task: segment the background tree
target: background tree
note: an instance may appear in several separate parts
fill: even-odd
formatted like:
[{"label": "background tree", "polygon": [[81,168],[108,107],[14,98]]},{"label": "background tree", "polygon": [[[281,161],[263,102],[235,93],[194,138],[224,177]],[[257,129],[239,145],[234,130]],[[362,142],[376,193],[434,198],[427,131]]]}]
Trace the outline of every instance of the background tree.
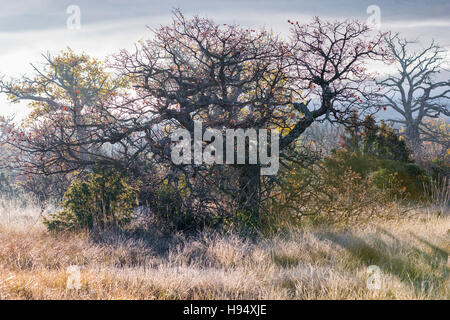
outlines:
[{"label": "background tree", "polygon": [[398,113],[399,117],[390,120],[405,127],[405,136],[409,147],[417,159],[421,158],[423,141],[437,141],[439,133],[427,124],[426,120],[430,118],[437,118],[443,115],[450,116],[449,102],[450,96],[450,80],[444,81],[437,80],[438,74],[442,71],[445,60],[445,50],[433,41],[425,48],[415,51],[411,51],[411,45],[415,43],[398,37],[400,35],[390,33],[385,40],[397,67],[397,73],[389,76],[378,83],[384,88],[383,96],[386,102],[386,106]]},{"label": "background tree", "polygon": [[44,55],[44,63],[40,68],[33,65],[34,73],[32,77],[25,76],[20,79],[5,80],[0,78],[0,91],[6,94],[11,102],[27,101],[32,110],[26,120],[21,123],[11,121],[4,121],[2,126],[3,134],[3,143],[17,150],[4,164],[12,169],[16,169],[25,174],[44,174],[67,173],[99,162],[114,163],[117,159],[100,149],[107,143],[115,140],[114,135],[122,131],[118,123],[121,113],[111,109],[125,83],[106,71],[101,62],[84,54],[75,54],[72,50],[68,49],[56,56]]}]

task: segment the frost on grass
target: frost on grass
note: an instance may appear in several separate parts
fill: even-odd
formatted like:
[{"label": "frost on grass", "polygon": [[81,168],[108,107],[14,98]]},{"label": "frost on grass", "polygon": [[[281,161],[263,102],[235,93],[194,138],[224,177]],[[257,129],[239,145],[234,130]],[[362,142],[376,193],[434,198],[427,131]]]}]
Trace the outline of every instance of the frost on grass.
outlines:
[{"label": "frost on grass", "polygon": [[[437,299],[450,299],[448,256],[450,249],[450,218],[446,216],[439,217],[421,214],[415,217],[351,227],[344,229],[330,228],[291,230],[281,235],[249,241],[235,235],[224,235],[205,233],[188,239],[178,235],[170,237],[148,236],[137,238],[111,234],[96,240],[82,232],[56,235],[49,235],[35,218],[6,219],[3,211],[0,227],[0,299],[7,299]],[[379,265],[382,277],[382,287],[378,290],[368,290],[366,282],[368,265]],[[81,290],[71,290],[66,287],[68,274],[67,266],[78,265],[81,271]],[[22,211],[22,215],[35,213],[29,208]]]}]

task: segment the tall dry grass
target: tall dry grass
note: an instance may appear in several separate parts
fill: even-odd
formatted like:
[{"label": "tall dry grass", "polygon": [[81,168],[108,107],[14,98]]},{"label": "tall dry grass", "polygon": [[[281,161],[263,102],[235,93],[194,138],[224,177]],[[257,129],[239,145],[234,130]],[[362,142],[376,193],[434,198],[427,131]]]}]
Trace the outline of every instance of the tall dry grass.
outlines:
[{"label": "tall dry grass", "polygon": [[[85,233],[49,235],[40,222],[40,209],[31,207],[19,207],[14,203],[3,203],[0,215],[0,299],[450,299],[450,287],[448,257],[450,250],[450,216],[421,212],[412,217],[386,221],[381,220],[346,228],[325,227],[319,228],[293,229],[282,234],[250,241],[233,234],[206,233],[188,238],[179,234],[168,236],[143,234],[132,236],[109,234],[93,237]],[[369,290],[366,285],[368,265],[377,265],[381,271],[382,287],[377,290]],[[67,289],[68,268],[71,264],[81,266],[81,289]]]}]

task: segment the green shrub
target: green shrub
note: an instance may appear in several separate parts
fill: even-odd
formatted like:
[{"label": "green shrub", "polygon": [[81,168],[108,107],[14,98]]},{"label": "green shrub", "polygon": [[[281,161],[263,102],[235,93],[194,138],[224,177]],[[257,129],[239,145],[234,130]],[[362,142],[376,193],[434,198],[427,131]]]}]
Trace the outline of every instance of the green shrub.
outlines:
[{"label": "green shrub", "polygon": [[323,163],[324,167],[328,174],[330,179],[338,181],[340,180],[342,175],[348,170],[350,170],[359,174],[363,177],[367,177],[370,173],[377,169],[377,160],[372,157],[356,152],[352,152],[345,149],[341,149],[336,151],[335,151],[333,155],[324,159]]},{"label": "green shrub", "polygon": [[404,139],[397,134],[392,126],[387,124],[381,120],[379,126],[376,122],[374,116],[366,116],[363,121],[360,120],[357,113],[354,113],[350,119],[344,135],[342,136],[343,140],[341,144],[347,151],[360,153],[360,154],[379,159],[385,159],[403,162],[411,162],[410,157],[410,151],[407,147]]},{"label": "green shrub", "polygon": [[[222,222],[225,227],[232,229],[235,231],[249,233],[253,232],[256,230],[260,230],[262,226],[262,222],[258,218],[254,211],[244,208],[235,210],[230,216],[224,218]],[[261,212],[262,216],[264,217],[264,212]]]},{"label": "green shrub", "polygon": [[392,191],[393,195],[398,197],[403,196],[412,200],[423,200],[426,196],[424,188],[424,185],[431,182],[431,178],[425,170],[415,164],[389,160],[378,160],[377,165],[378,169],[371,174],[376,186],[381,189],[384,188]]},{"label": "green shrub", "polygon": [[431,176],[423,169],[414,163],[385,159],[381,159],[373,157],[356,152],[350,152],[343,149],[335,152],[333,156],[325,159],[324,163],[330,182],[337,183],[345,171],[350,170],[357,173],[363,177],[368,178],[373,182],[373,186],[381,190],[389,190],[394,197],[401,198],[405,197],[411,200],[423,200],[425,196],[424,184],[431,183]]},{"label": "green shrub", "polygon": [[435,159],[431,162],[430,169],[431,175],[433,179],[438,185],[442,185],[447,183],[450,179],[450,164],[449,160],[445,161],[445,159],[439,160],[441,159]]},{"label": "green shrub", "polygon": [[186,187],[185,177],[181,176],[170,181],[166,180],[153,191],[149,203],[151,209],[153,222],[162,230],[167,232],[180,231],[196,231],[203,230],[210,227],[218,228],[220,219],[218,215],[213,213],[208,202],[195,201],[191,194],[193,191]]},{"label": "green shrub", "polygon": [[138,192],[137,188],[130,185],[126,176],[112,169],[100,168],[91,173],[87,174],[83,179],[74,179],[65,193],[61,211],[44,218],[44,223],[49,231],[55,231],[81,229],[85,228],[90,229],[102,230],[111,227],[123,227],[130,222],[136,202]]},{"label": "green shrub", "polygon": [[177,229],[182,229],[191,224],[192,223],[190,215],[183,209],[182,198],[180,194],[176,188],[168,184],[162,184],[155,192],[154,197],[151,202],[151,207],[156,219],[166,227]]}]

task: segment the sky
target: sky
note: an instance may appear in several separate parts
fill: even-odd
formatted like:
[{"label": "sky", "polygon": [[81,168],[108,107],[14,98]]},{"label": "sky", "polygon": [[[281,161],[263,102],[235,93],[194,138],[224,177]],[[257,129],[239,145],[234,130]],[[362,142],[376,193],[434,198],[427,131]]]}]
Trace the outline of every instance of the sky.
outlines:
[{"label": "sky", "polygon": [[[32,73],[30,63],[39,63],[42,59],[41,54],[49,52],[54,54],[68,46],[77,52],[83,51],[95,57],[104,58],[124,48],[129,50],[138,39],[151,37],[151,31],[146,27],[156,27],[170,22],[173,9],[180,8],[186,16],[197,15],[214,19],[219,23],[237,23],[247,27],[265,26],[282,35],[286,35],[289,28],[288,19],[301,22],[307,22],[314,16],[330,19],[339,19],[356,18],[366,22],[375,12],[368,7],[376,5],[379,9],[380,30],[399,32],[405,37],[425,45],[433,39],[450,52],[450,0],[399,0],[395,1],[317,0],[239,0],[179,1],[127,0],[0,0],[0,75],[4,75],[8,78]],[[14,115],[19,119],[24,117],[29,111],[24,103],[9,105],[4,96],[0,96],[0,115]],[[67,21],[72,22],[73,11],[68,10],[74,5],[80,9],[80,29],[68,28]]]}]

